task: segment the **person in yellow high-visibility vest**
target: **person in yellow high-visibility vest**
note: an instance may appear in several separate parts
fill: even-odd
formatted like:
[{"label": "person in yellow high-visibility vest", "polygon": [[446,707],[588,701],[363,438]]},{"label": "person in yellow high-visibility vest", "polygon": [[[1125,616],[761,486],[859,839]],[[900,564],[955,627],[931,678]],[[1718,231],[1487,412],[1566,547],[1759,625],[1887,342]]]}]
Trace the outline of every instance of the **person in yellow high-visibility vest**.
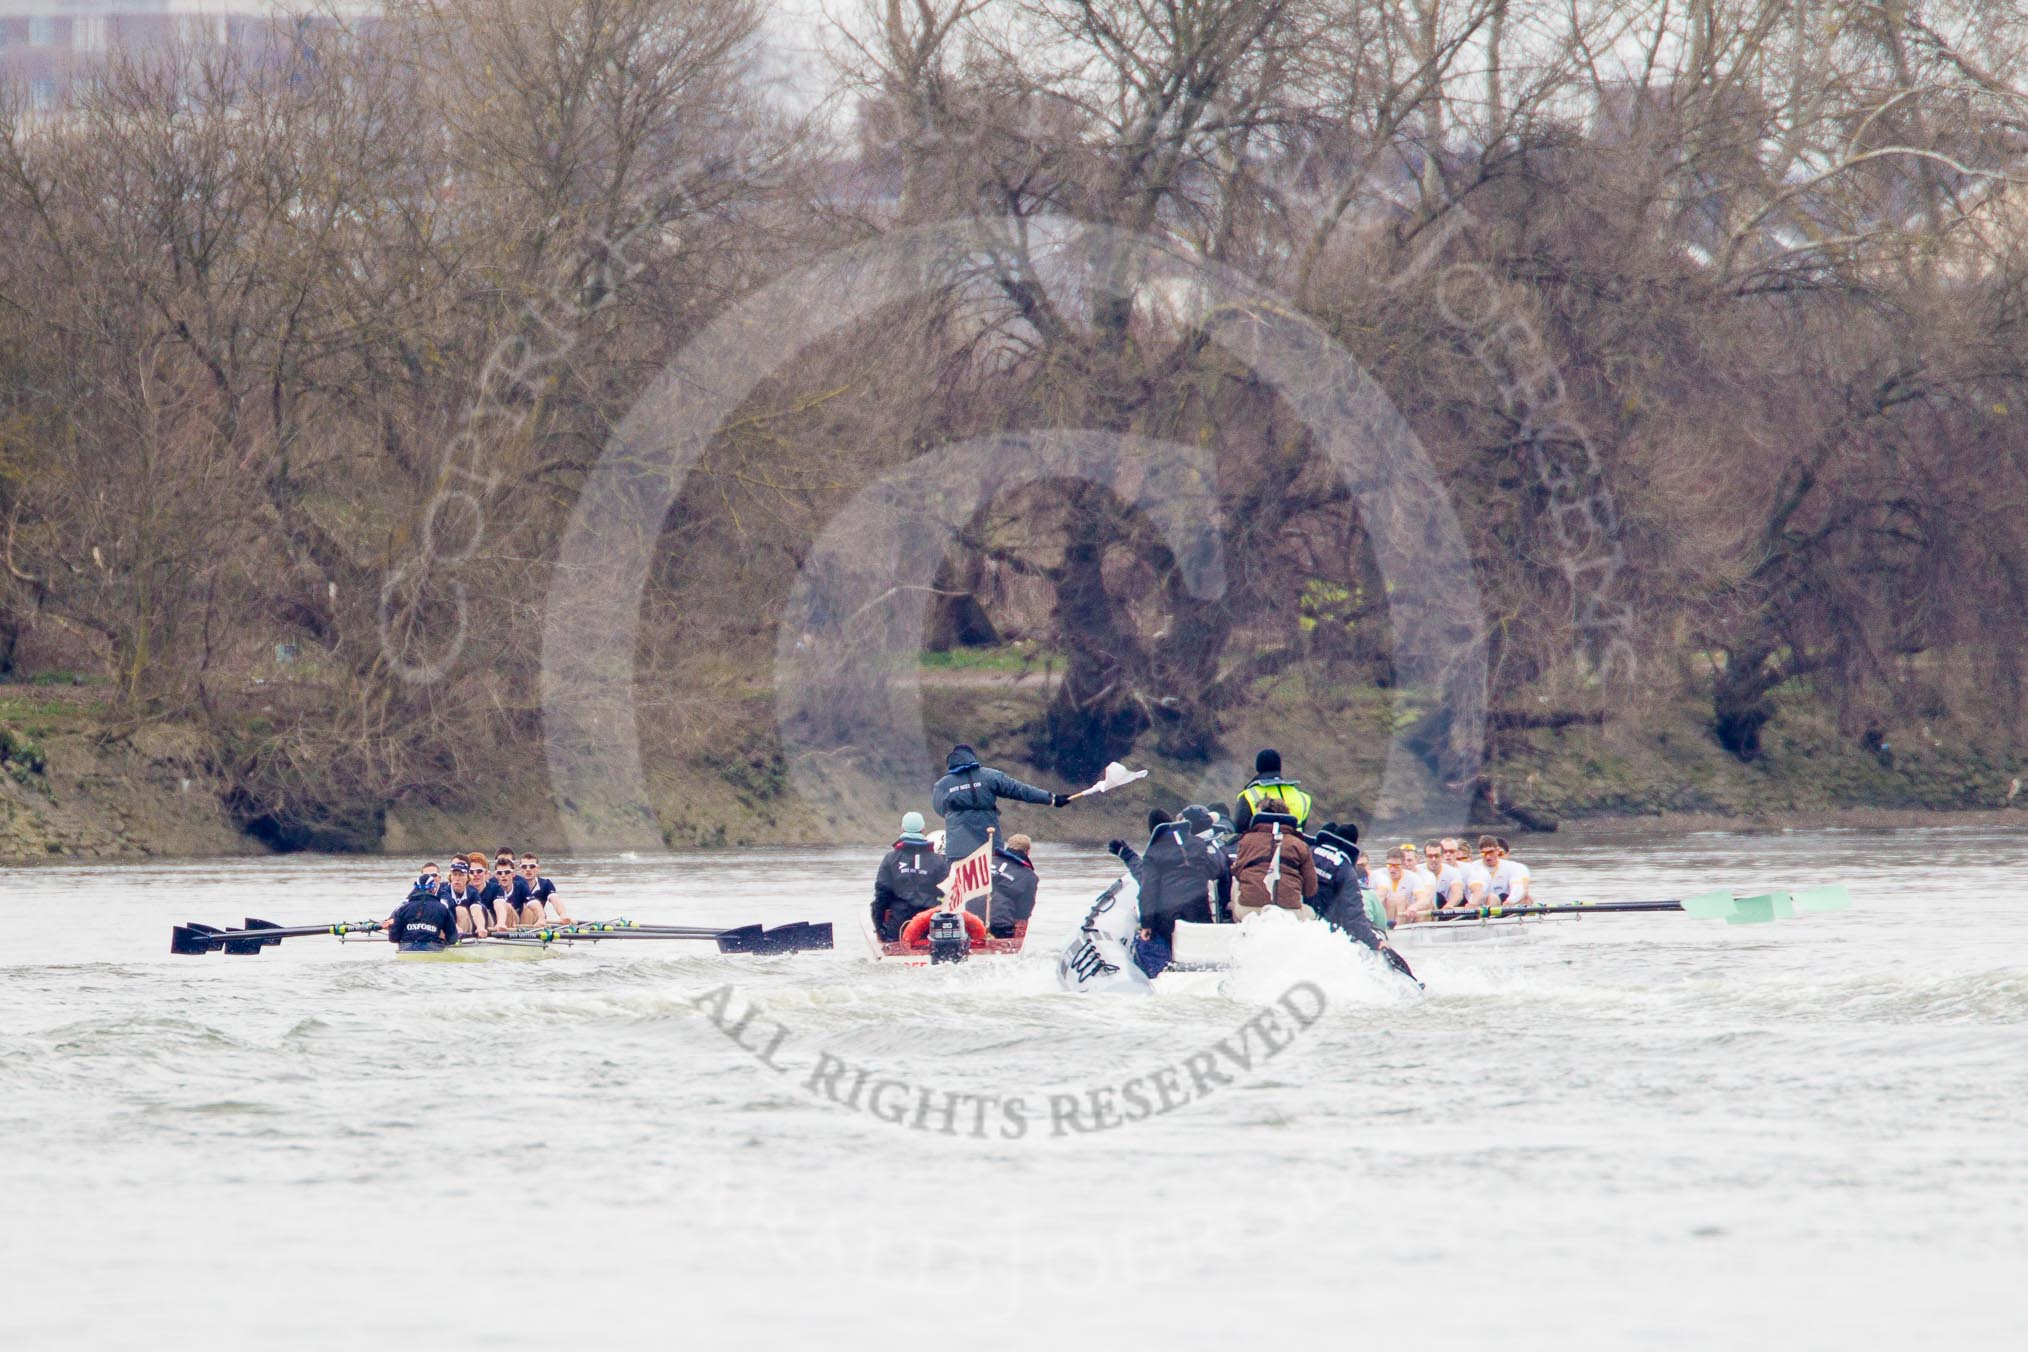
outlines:
[{"label": "person in yellow high-visibility vest", "polygon": [[1233,821],[1239,832],[1244,833],[1263,799],[1278,798],[1284,804],[1287,815],[1295,818],[1298,831],[1306,830],[1314,808],[1313,798],[1296,782],[1282,778],[1282,763],[1279,751],[1272,749],[1261,749],[1255,757],[1255,777],[1239,792]]}]

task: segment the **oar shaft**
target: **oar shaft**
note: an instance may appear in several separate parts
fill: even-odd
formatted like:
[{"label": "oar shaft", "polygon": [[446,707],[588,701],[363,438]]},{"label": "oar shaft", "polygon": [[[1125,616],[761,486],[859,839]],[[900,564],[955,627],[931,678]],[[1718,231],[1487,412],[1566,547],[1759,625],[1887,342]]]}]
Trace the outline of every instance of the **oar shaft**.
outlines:
[{"label": "oar shaft", "polygon": [[208,937],[219,940],[252,939],[268,940],[323,935],[344,935],[356,932],[377,932],[384,928],[384,922],[377,920],[338,922],[320,925],[222,930]]},{"label": "oar shaft", "polygon": [[720,936],[720,931],[691,931],[635,929],[597,930],[580,930],[567,927],[511,930],[504,938],[540,938],[553,942],[624,940],[714,940]]},{"label": "oar shaft", "polygon": [[1678,900],[1585,904],[1541,904],[1527,903],[1511,906],[1492,906],[1440,909],[1435,914],[1438,920],[1476,920],[1558,914],[1588,914],[1646,912],[1676,912],[1684,909]]}]

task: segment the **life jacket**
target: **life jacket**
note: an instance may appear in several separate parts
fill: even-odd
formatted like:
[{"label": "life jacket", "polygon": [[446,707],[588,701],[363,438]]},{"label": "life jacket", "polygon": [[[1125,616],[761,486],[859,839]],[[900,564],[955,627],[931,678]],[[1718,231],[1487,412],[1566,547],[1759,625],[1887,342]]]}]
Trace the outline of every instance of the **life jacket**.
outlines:
[{"label": "life jacket", "polygon": [[1269,798],[1280,798],[1299,830],[1306,826],[1314,807],[1313,799],[1297,782],[1273,778],[1261,778],[1249,783],[1238,795],[1250,814],[1259,814],[1262,802]]}]

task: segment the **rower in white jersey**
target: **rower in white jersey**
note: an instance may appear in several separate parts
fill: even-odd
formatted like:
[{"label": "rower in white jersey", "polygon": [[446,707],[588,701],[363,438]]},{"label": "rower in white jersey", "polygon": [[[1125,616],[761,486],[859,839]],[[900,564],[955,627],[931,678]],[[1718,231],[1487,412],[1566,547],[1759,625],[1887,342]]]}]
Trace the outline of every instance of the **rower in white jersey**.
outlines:
[{"label": "rower in white jersey", "polygon": [[1370,886],[1381,902],[1391,924],[1413,923],[1430,918],[1433,908],[1433,881],[1411,866],[1409,850],[1396,846],[1388,851],[1384,868],[1372,871],[1369,876]]},{"label": "rower in white jersey", "polygon": [[1423,851],[1425,870],[1433,879],[1435,905],[1440,909],[1463,907],[1465,900],[1465,888],[1458,842],[1453,838],[1426,841]]},{"label": "rower in white jersey", "polygon": [[1482,835],[1477,842],[1481,859],[1466,866],[1465,875],[1469,904],[1473,906],[1503,906],[1523,904],[1530,899],[1530,879],[1526,867],[1504,857],[1499,840],[1491,835]]},{"label": "rower in white jersey", "polygon": [[1532,885],[1532,872],[1528,866],[1513,858],[1506,838],[1496,838],[1503,862],[1513,872],[1514,882],[1510,901],[1515,904],[1532,904],[1537,901]]},{"label": "rower in white jersey", "polygon": [[1425,867],[1423,851],[1410,842],[1404,842],[1400,847],[1404,855],[1407,869],[1414,877],[1417,894],[1427,892],[1430,898],[1429,907],[1432,911],[1437,904],[1436,895],[1437,876],[1435,871]]}]

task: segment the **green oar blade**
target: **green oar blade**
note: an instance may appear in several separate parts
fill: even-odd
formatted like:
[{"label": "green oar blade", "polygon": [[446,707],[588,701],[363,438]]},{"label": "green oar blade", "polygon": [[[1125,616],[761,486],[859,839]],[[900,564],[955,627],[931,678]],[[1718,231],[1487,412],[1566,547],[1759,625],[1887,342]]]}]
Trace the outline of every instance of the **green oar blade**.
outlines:
[{"label": "green oar blade", "polygon": [[1812,912],[1848,910],[1852,904],[1848,889],[1844,884],[1829,884],[1793,893],[1793,901],[1799,911]]},{"label": "green oar blade", "polygon": [[1735,913],[1727,918],[1729,924],[1754,924],[1771,923],[1776,920],[1794,918],[1796,912],[1790,895],[1785,892],[1738,898],[1735,904]]},{"label": "green oar blade", "polygon": [[1680,904],[1684,913],[1701,919],[1731,919],[1735,913],[1735,898],[1730,890],[1706,892],[1682,898]]}]

